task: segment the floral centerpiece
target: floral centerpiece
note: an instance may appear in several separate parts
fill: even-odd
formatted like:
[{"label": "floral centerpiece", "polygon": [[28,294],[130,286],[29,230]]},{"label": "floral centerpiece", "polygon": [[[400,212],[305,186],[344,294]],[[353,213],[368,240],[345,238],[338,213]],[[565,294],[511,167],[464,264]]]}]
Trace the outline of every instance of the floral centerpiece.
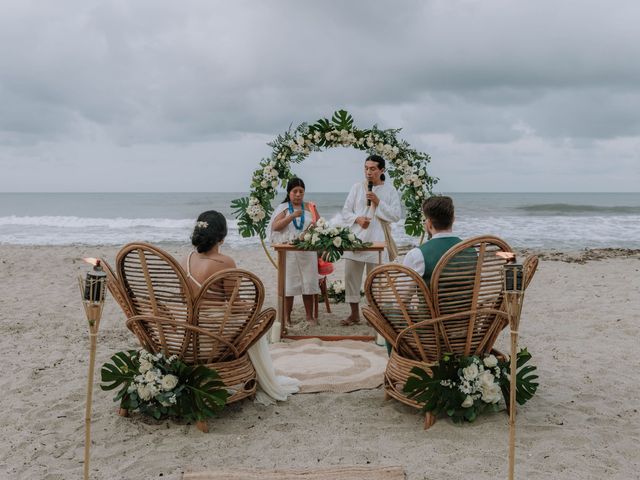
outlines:
[{"label": "floral centerpiece", "polygon": [[267,223],[273,209],[271,203],[277,193],[279,185],[284,187],[293,174],[291,168],[291,163],[300,163],[313,152],[336,147],[355,148],[369,154],[379,154],[388,162],[386,172],[400,194],[405,207],[405,230],[408,235],[418,236],[424,233],[421,205],[423,200],[428,196],[437,180],[427,174],[427,165],[431,159],[428,154],[412,149],[408,142],[398,138],[399,129],[380,129],[375,125],[369,129],[361,129],[355,126],[353,117],[344,109],[335,112],[330,119],[322,118],[311,124],[304,123],[278,136],[269,146],[273,148],[270,157],[260,161],[259,168],[254,171],[251,182],[249,196],[234,200],[231,205],[238,220],[239,233],[244,237],[259,235],[261,239],[265,239]]},{"label": "floral centerpiece", "polygon": [[[337,281],[330,282],[327,287],[327,297],[334,303],[345,303],[345,285],[343,280],[335,280]],[[362,289],[359,295],[364,296],[364,292]],[[324,297],[322,295],[319,301],[324,301]]]},{"label": "floral centerpiece", "polygon": [[[488,411],[496,411],[501,409],[499,402],[509,396],[510,383],[509,378],[510,364],[508,359],[499,360],[495,355],[489,355],[482,358],[478,356],[464,356],[445,354],[437,364],[430,368],[431,375],[419,367],[414,367],[411,372],[415,376],[409,377],[403,391],[423,405],[423,411],[437,415],[446,414],[455,422],[474,421],[481,412]],[[534,373],[536,366],[524,364],[532,357],[526,349],[521,349],[517,356],[516,400],[521,405],[527,402],[536,392],[538,385],[535,381],[538,377]]]},{"label": "floral centerpiece", "polygon": [[201,365],[191,366],[185,364],[174,355],[167,358],[161,353],[154,354],[145,350],[120,352],[111,357],[111,363],[105,363],[101,369],[102,390],[120,389],[113,401],[120,401],[120,407],[132,411],[137,410],[156,419],[168,416],[180,417],[190,421],[203,421],[219,413],[225,405],[228,393],[218,374],[213,370]]},{"label": "floral centerpiece", "polygon": [[291,244],[303,250],[309,250],[322,251],[324,259],[330,262],[335,262],[340,259],[345,250],[363,248],[370,246],[370,242],[362,242],[349,228],[343,227],[333,227],[328,224],[325,219],[321,217],[315,224],[310,226],[301,236],[291,241]]}]

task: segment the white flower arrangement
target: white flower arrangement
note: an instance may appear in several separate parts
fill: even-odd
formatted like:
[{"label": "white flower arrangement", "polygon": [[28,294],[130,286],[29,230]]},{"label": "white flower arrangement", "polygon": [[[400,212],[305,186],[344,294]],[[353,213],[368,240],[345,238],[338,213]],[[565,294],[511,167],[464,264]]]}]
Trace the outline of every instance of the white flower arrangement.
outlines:
[{"label": "white flower arrangement", "polygon": [[415,150],[405,141],[397,138],[400,129],[381,130],[375,125],[370,129],[360,129],[354,126],[353,118],[347,111],[335,111],[331,119],[321,119],[310,125],[305,123],[280,135],[269,145],[273,149],[270,157],[262,160],[258,169],[253,172],[249,196],[232,201],[232,207],[238,219],[238,228],[243,237],[259,235],[263,240],[266,236],[266,228],[272,209],[271,202],[275,197],[280,183],[283,187],[292,176],[291,163],[301,163],[310,153],[336,147],[356,148],[371,154],[379,154],[388,162],[385,174],[392,180],[395,188],[399,190],[406,210],[405,225],[406,234],[418,236],[424,233],[421,204],[438,180],[429,176],[426,167],[430,160],[429,155]]},{"label": "white flower arrangement", "polygon": [[[101,374],[103,383],[100,387],[104,390],[120,389],[114,400],[120,400],[120,407],[132,411],[138,410],[157,419],[165,416],[177,416],[192,420],[203,420],[214,415],[224,407],[228,394],[223,382],[215,371],[203,366],[187,366],[175,354],[167,358],[161,353],[154,354],[145,350],[138,351],[119,352],[111,358],[112,363],[104,363]],[[201,409],[198,405],[206,405]]]},{"label": "white flower arrangement", "polygon": [[[329,283],[327,287],[327,295],[330,300],[334,303],[345,303],[345,285],[343,280],[336,280]],[[361,290],[359,295],[364,296],[364,291]],[[320,301],[324,301],[324,298],[320,298]]]},{"label": "white flower arrangement", "polygon": [[171,392],[178,384],[178,378],[174,375],[170,373],[163,373],[167,367],[177,360],[177,356],[173,355],[164,361],[165,367],[163,369],[159,363],[164,360],[164,356],[160,354],[153,355],[145,350],[141,350],[138,357],[140,364],[139,371],[141,375],[134,376],[132,381],[128,388],[127,393],[131,393],[136,392],[143,401],[155,400],[162,405],[166,407],[176,403],[179,392]]},{"label": "white flower arrangement", "polygon": [[[484,410],[497,411],[501,400],[509,395],[509,372],[510,366],[508,358],[499,359],[492,353],[483,357],[445,354],[439,362],[430,368],[430,374],[423,369],[416,367],[410,372],[414,375],[407,381],[403,391],[423,405],[423,410],[438,414],[445,414],[451,417],[454,422],[473,421]],[[517,361],[519,370],[516,377],[516,398],[519,404],[525,404],[535,393],[539,384],[534,381],[538,378],[534,373],[536,367],[531,365],[523,366],[532,357],[525,348],[518,353]]]},{"label": "white flower arrangement", "polygon": [[266,211],[261,205],[259,201],[256,197],[250,197],[248,207],[246,211],[247,214],[251,219],[254,223],[260,222],[266,218]]},{"label": "white flower arrangement", "polygon": [[316,224],[309,227],[304,234],[294,239],[291,243],[297,247],[306,250],[313,250],[323,252],[323,257],[330,262],[334,262],[340,259],[345,250],[350,249],[355,249],[367,247],[371,244],[363,242],[356,236],[352,232],[349,228],[332,226],[322,217],[317,220]]}]

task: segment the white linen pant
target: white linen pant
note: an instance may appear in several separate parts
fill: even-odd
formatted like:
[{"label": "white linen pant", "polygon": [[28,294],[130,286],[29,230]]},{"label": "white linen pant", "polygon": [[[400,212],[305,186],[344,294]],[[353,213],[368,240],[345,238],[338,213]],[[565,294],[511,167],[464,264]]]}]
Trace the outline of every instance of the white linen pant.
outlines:
[{"label": "white linen pant", "polygon": [[361,298],[360,293],[362,285],[362,280],[363,272],[366,266],[367,275],[378,265],[377,263],[363,262],[350,259],[345,259],[345,303],[359,303]]}]

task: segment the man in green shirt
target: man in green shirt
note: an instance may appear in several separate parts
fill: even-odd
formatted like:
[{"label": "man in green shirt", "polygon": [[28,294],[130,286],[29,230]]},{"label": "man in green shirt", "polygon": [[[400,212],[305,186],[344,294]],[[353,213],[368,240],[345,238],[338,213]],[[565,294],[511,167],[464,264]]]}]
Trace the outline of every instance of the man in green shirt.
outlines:
[{"label": "man in green shirt", "polygon": [[453,246],[463,240],[456,236],[452,232],[455,218],[453,200],[447,196],[432,196],[424,201],[422,207],[423,213],[426,219],[425,226],[430,238],[426,243],[409,251],[405,257],[403,265],[416,271],[424,280],[429,287],[434,268],[442,256]]}]

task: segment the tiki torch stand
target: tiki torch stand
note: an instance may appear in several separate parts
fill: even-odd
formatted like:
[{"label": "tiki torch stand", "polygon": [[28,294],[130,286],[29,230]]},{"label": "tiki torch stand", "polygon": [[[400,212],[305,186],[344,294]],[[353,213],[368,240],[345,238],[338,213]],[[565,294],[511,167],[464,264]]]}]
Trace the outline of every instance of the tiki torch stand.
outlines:
[{"label": "tiki torch stand", "polygon": [[523,268],[522,264],[516,263],[508,263],[504,265],[504,287],[506,307],[509,320],[511,345],[510,358],[510,378],[509,419],[509,480],[514,480],[515,460],[516,394],[517,350],[519,326],[524,295],[524,289]]},{"label": "tiki torch stand", "polygon": [[92,271],[88,272],[85,279],[78,278],[82,301],[89,329],[90,348],[88,376],[87,383],[87,394],[85,414],[85,437],[84,460],[84,480],[89,480],[90,452],[91,426],[92,408],[92,397],[97,340],[97,336],[103,309],[105,297],[106,275],[102,269],[99,260],[95,259],[83,259],[88,262],[93,263],[94,267]]}]

